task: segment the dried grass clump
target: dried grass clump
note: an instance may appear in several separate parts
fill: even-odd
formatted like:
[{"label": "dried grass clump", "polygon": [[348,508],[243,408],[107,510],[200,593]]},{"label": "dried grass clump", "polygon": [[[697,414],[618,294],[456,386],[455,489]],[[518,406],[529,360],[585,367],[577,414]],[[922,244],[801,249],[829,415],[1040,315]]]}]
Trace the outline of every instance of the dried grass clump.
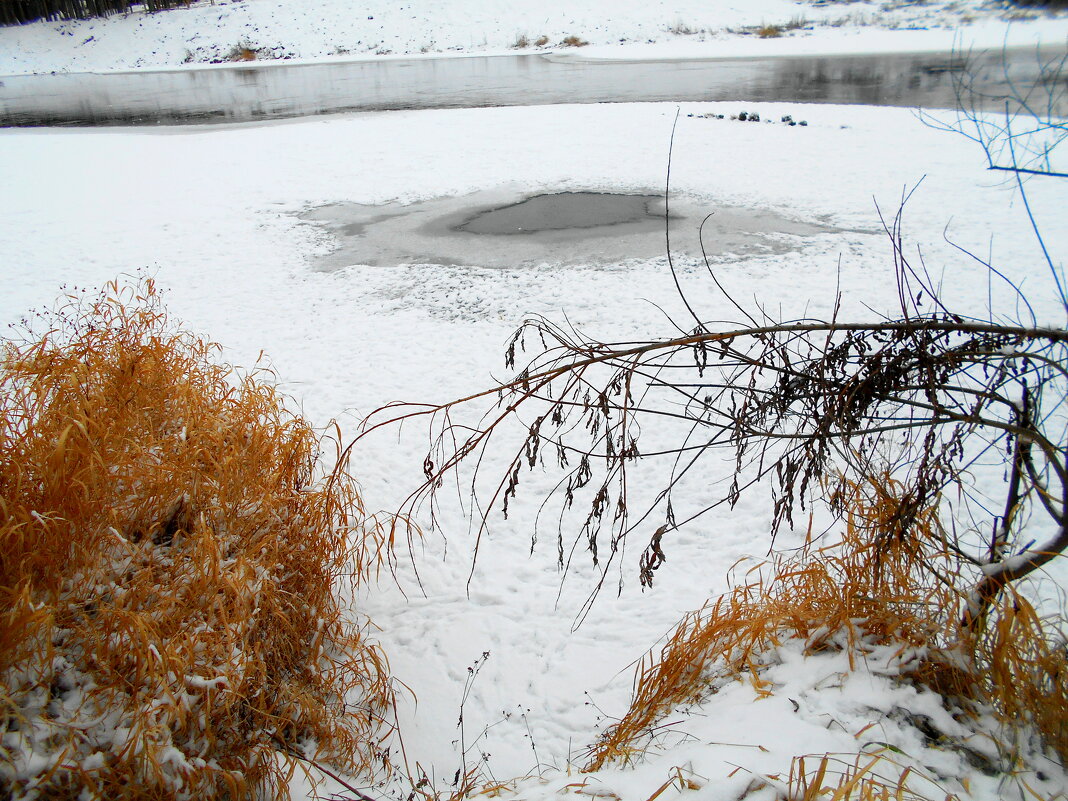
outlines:
[{"label": "dried grass clump", "polygon": [[264,51],[247,42],[239,42],[232,47],[226,54],[223,60],[230,62],[243,62],[254,61],[260,58]]},{"label": "dried grass clump", "polygon": [[384,656],[344,619],[334,593],[336,579],[345,574],[358,578],[377,565],[379,542],[363,530],[360,502],[354,483],[340,467],[324,479],[316,479],[319,438],[270,385],[211,362],[214,346],[169,326],[151,280],[131,288],[110,287],[94,300],[71,301],[45,318],[52,330],[26,344],[5,346],[0,380],[0,797],[152,799],[285,797],[297,756],[323,760],[355,774],[389,768],[381,721],[393,702]]},{"label": "dried grass clump", "polygon": [[850,485],[851,497],[839,500],[847,511],[844,541],[832,547],[807,547],[791,557],[779,557],[747,574],[747,581],[681,622],[657,657],[649,655],[638,668],[631,707],[621,721],[608,729],[592,750],[587,770],[597,770],[612,762],[627,762],[642,751],[641,741],[659,719],[681,705],[698,701],[708,693],[711,683],[726,677],[749,680],[760,695],[771,695],[771,687],[759,676],[773,648],[791,639],[804,641],[807,652],[845,649],[850,661],[876,647],[895,647],[902,656],[902,678],[932,689],[952,703],[971,709],[986,704],[1008,721],[1032,723],[1063,760],[1068,756],[1068,656],[1058,627],[1040,619],[1028,600],[1010,588],[981,631],[962,625],[967,595],[975,580],[947,546],[934,506],[917,510],[901,499],[901,486],[885,475],[862,486]]},{"label": "dried grass clump", "polygon": [[1062,763],[1068,765],[1068,645],[1063,628],[1064,619],[1049,620],[1041,618],[1029,601],[1010,587],[998,609],[976,645],[975,669],[982,681],[980,698],[990,702],[1006,720],[1031,724],[1040,732],[1046,745],[1058,755]]},{"label": "dried grass clump", "polygon": [[[936,799],[948,801],[957,797],[942,788],[936,780],[915,768],[902,765],[885,753],[873,755],[839,754],[805,755],[794,757],[785,784],[777,777],[766,777],[774,782],[782,797],[791,801],[932,801]],[[754,786],[761,784],[760,780],[755,780]]]}]

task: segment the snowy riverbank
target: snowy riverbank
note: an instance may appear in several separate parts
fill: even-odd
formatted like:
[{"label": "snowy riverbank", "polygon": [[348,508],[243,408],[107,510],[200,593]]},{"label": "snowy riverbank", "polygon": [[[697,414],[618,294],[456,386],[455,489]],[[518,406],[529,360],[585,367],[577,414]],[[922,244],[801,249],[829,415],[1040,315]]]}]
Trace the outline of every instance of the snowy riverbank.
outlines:
[{"label": "snowy riverbank", "polygon": [[[1043,43],[1063,46],[1068,32],[1068,17],[1002,2],[933,0],[922,3],[831,2],[811,3],[788,0],[734,0],[712,3],[701,0],[618,0],[611,2],[448,0],[420,3],[368,0],[355,5],[345,0],[305,0],[299,6],[274,0],[200,0],[189,7],[152,14],[138,12],[101,19],[43,22],[0,29],[0,75],[61,71],[78,72],[205,65],[239,59],[313,61],[415,55],[563,51],[585,58],[694,58],[839,53],[942,51],[963,45],[985,49]],[[569,37],[588,46],[564,47]]]},{"label": "snowy riverbank", "polygon": [[[6,268],[0,323],[14,323],[73,287],[93,287],[141,269],[154,276],[174,317],[224,346],[224,358],[248,368],[263,360],[317,426],[336,418],[349,439],[366,413],[394,400],[445,401],[486,387],[503,375],[503,344],[525,316],[538,313],[606,339],[632,341],[668,333],[663,313],[685,317],[663,255],[604,264],[564,256],[508,267],[467,259],[419,260],[398,239],[389,261],[322,266],[358,228],[331,230],[308,213],[335,203],[390,210],[490,192],[516,195],[580,190],[662,194],[676,103],[635,103],[363,113],[232,126],[0,130],[0,261]],[[922,791],[932,798],[1016,798],[1024,780],[1048,797],[1068,792],[1068,775],[1022,738],[1020,772],[995,774],[921,736],[904,709],[996,756],[1000,736],[988,718],[970,734],[958,731],[935,697],[881,674],[891,656],[880,652],[848,673],[842,653],[806,660],[790,645],[767,675],[776,693],[763,701],[749,684],[734,684],[681,720],[643,766],[577,777],[584,750],[629,704],[633,666],[682,616],[727,589],[730,566],[766,555],[771,504],[760,494],[672,534],[669,560],[645,592],[637,583],[637,547],[619,563],[622,589],[603,592],[580,628],[572,629],[596,572],[581,552],[564,578],[549,533],[530,551],[541,495],[553,478],[535,473],[471,562],[474,538],[469,511],[446,504],[436,533],[413,545],[415,569],[403,544],[396,574],[353,601],[356,613],[370,615],[403,693],[400,714],[407,758],[445,790],[464,761],[501,780],[530,774],[522,799],[557,797],[557,791],[647,801],[677,772],[703,788],[685,795],[703,801],[742,798],[753,775],[788,771],[795,755],[862,751],[873,742],[924,773]],[[910,110],[767,103],[682,103],[672,158],[672,189],[692,207],[767,211],[831,231],[727,250],[712,262],[726,289],[783,317],[831,315],[840,290],[843,315],[894,314],[898,299],[889,244],[879,219],[916,186],[903,217],[910,254],[920,249],[950,308],[1017,315],[1014,296],[955,247],[980,254],[1027,292],[1040,322],[1064,322],[1016,187],[990,171],[973,143],[926,126]],[[880,46],[894,31],[817,25],[768,40],[723,29],[856,14],[943,30],[922,33],[951,44],[961,15],[947,4],[797,4],[771,0],[710,5],[707,1],[563,3],[438,2],[419,8],[386,0],[361,3],[358,15],[347,0],[220,0],[162,14],[0,29],[0,73],[160,66],[213,57],[241,42],[303,59],[329,58],[340,47],[355,53],[509,49],[517,37],[580,35],[592,46],[571,52],[597,58],[609,42],[656,40],[648,51],[687,47],[771,48]],[[370,509],[392,510],[421,481],[426,434],[411,426],[366,440],[352,463]],[[1063,264],[1068,248],[1068,182],[1032,181],[1029,199],[1050,251]],[[697,259],[683,253],[677,262],[691,304],[717,320],[734,314]],[[1013,29],[1064,42],[1064,20],[1041,19]],[[742,108],[774,121],[791,114],[807,126],[730,121]],[[980,25],[1002,25],[1003,7],[968,5]],[[705,503],[734,464],[728,459],[693,504]],[[1064,609],[1061,591],[1051,582],[1039,591],[1049,608]],[[294,793],[311,798],[309,783],[297,777]],[[799,528],[778,542],[795,546],[805,534]],[[457,723],[462,708],[465,755]]]}]

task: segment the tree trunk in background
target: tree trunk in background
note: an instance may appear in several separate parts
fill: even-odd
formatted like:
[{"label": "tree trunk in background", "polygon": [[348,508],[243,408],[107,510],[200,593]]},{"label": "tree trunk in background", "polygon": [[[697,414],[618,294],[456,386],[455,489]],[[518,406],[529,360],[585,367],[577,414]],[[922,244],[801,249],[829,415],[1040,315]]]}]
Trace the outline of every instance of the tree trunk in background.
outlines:
[{"label": "tree trunk in background", "polygon": [[128,12],[133,6],[139,6],[148,11],[157,11],[180,6],[187,6],[196,0],[0,0],[0,25],[22,24],[38,20],[77,19],[109,15],[117,13]]}]

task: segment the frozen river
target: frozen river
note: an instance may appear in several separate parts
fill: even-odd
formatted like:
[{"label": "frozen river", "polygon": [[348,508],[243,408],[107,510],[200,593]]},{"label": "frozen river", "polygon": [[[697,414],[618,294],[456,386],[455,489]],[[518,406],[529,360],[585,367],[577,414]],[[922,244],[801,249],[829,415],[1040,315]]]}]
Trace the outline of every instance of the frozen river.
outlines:
[{"label": "frozen river", "polygon": [[1041,79],[1041,64],[1059,55],[1027,48],[972,55],[970,63],[953,53],[926,53],[675,60],[586,59],[580,51],[487,56],[405,57],[295,64],[280,62],[180,69],[0,76],[0,125],[235,122],[363,110],[412,109],[609,102],[751,100],[943,108],[956,106],[959,80],[965,74],[985,96],[984,106],[999,110],[1014,86],[1029,87]]}]

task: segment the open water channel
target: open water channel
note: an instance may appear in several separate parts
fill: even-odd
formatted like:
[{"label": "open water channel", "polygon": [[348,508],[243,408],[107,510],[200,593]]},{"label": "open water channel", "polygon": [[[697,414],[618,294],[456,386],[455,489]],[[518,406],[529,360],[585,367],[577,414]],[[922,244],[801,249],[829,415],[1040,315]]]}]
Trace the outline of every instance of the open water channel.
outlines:
[{"label": "open water channel", "polygon": [[[960,78],[966,75],[986,108],[1002,110],[1006,98],[1043,80],[1042,65],[1063,54],[1026,48],[972,54],[932,53],[669,60],[586,59],[581,51],[483,56],[399,57],[297,64],[278,62],[201,68],[0,76],[0,125],[111,124],[170,124],[184,122],[236,122],[352,111],[608,102],[680,101],[764,101],[857,104],[936,108],[956,107]],[[1059,113],[1068,116],[1067,91],[1060,91]],[[1068,80],[1062,72],[1055,80]]]}]

